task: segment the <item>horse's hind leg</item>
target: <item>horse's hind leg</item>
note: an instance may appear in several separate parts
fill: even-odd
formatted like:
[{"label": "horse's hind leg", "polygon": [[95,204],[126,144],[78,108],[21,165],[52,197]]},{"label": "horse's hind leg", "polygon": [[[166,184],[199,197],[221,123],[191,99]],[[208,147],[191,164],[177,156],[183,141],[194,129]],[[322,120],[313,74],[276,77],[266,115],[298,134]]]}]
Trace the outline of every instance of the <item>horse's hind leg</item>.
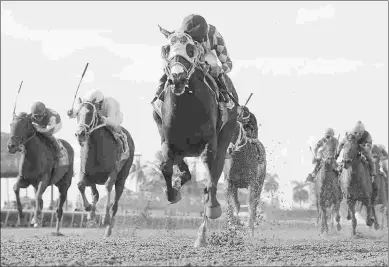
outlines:
[{"label": "horse's hind leg", "polygon": [[29,183],[20,176],[18,176],[17,179],[16,183],[14,185],[13,189],[15,194],[17,207],[18,213],[18,220],[16,226],[19,227],[23,225],[23,221],[24,217],[22,210],[23,207],[22,206],[20,199],[20,188],[27,188],[29,184]]},{"label": "horse's hind leg", "polygon": [[380,224],[379,226],[377,215],[376,217],[375,205],[371,205],[372,214],[374,222],[374,226],[375,230],[377,230],[380,228]]},{"label": "horse's hind leg", "polygon": [[111,194],[113,186],[117,180],[117,174],[115,170],[108,178],[105,184],[106,194],[105,213],[103,219],[103,225],[106,226],[110,225],[111,224],[111,220],[109,212],[110,211],[111,203]]},{"label": "horse's hind leg", "polygon": [[186,164],[184,160],[183,160],[177,165],[178,167],[180,172],[179,177],[181,180],[181,186],[182,186],[187,182],[191,180],[191,176],[188,165]]},{"label": "horse's hind leg", "polygon": [[347,201],[351,218],[352,222],[352,236],[355,236],[356,234],[357,218],[356,220],[355,213],[355,205],[356,201],[354,200],[348,199]]}]

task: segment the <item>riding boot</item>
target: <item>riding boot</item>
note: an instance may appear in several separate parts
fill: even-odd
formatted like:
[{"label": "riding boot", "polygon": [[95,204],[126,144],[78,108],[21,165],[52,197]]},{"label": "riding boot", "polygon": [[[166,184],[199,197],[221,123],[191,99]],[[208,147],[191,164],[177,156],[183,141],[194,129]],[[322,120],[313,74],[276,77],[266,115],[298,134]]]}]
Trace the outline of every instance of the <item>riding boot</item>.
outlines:
[{"label": "riding boot", "polygon": [[158,85],[156,94],[151,103],[152,105],[158,98],[161,99],[163,101],[162,97],[162,93],[165,87],[165,84],[167,80],[167,76],[165,72],[161,78],[160,77],[159,83]]},{"label": "riding boot", "polygon": [[61,148],[56,139],[53,135],[46,135],[46,136],[52,144],[55,151],[55,156],[54,154],[55,160],[56,160],[60,158],[61,156]]},{"label": "riding boot", "polygon": [[220,91],[224,99],[224,103],[223,103],[226,108],[231,109],[234,107],[234,103],[231,100],[229,96],[227,87],[222,76],[224,74],[221,74],[217,77],[215,77],[215,81],[216,81],[220,89]]}]

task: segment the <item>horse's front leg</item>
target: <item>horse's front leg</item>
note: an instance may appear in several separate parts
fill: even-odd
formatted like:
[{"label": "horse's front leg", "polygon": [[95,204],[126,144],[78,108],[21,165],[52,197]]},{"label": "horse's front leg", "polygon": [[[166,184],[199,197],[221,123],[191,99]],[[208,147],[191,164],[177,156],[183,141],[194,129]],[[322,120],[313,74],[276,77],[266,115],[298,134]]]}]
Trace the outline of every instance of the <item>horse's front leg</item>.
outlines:
[{"label": "horse's front leg", "polygon": [[99,193],[95,184],[93,184],[91,185],[92,203],[91,208],[89,213],[88,216],[88,220],[94,221],[93,220],[95,219],[96,213],[95,215],[96,209],[96,205],[99,199]]},{"label": "horse's front leg", "polygon": [[172,183],[173,167],[175,156],[172,149],[170,145],[165,142],[164,141],[161,148],[163,160],[160,166],[161,171],[164,177],[166,183],[166,187],[164,189],[165,195],[167,196],[167,200],[171,203],[177,203],[181,198],[180,192],[176,189],[178,188],[173,187]]},{"label": "horse's front leg", "polygon": [[83,202],[83,206],[85,211],[91,211],[92,207],[88,201],[86,197],[85,192],[86,186],[91,186],[92,184],[88,182],[86,174],[82,172],[80,172],[79,175],[79,181],[77,184],[77,186],[81,195]]},{"label": "horse's front leg", "polygon": [[15,194],[17,207],[18,213],[18,218],[17,225],[15,226],[19,227],[23,225],[23,220],[24,218],[22,210],[23,207],[20,200],[20,188],[27,188],[29,184],[28,181],[24,180],[21,176],[18,176],[17,179],[16,183],[14,185],[13,189]]},{"label": "horse's front leg", "polygon": [[48,186],[49,186],[50,182],[50,176],[46,174],[44,174],[36,189],[36,197],[35,195],[36,201],[36,205],[35,214],[34,216],[35,220],[34,227],[41,227],[42,225],[42,217],[43,201],[42,196]]}]

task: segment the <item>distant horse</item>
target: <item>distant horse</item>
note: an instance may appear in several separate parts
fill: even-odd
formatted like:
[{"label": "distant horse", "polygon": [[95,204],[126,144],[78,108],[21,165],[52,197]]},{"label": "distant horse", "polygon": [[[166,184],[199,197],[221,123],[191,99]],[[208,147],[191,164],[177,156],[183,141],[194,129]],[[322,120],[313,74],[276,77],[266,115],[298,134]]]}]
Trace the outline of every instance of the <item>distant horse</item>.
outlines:
[{"label": "distant horse", "polygon": [[[78,118],[79,126],[75,134],[81,146],[81,160],[79,176],[78,188],[82,196],[84,209],[90,212],[89,219],[94,219],[96,207],[99,198],[99,194],[96,185],[105,185],[107,196],[105,207],[105,214],[103,218],[103,224],[107,226],[105,235],[110,236],[113,228],[120,198],[123,192],[127,178],[133,162],[135,146],[132,138],[129,132],[125,128],[121,127],[126,141],[123,145],[126,151],[122,152],[122,144],[118,141],[116,141],[113,133],[101,120],[101,118],[96,109],[96,103],[79,100],[80,107],[78,113]],[[86,186],[91,186],[93,200],[91,205],[88,201],[85,195],[85,190]],[[111,206],[111,190],[115,184],[115,197],[114,204]],[[109,213],[111,207],[111,215]]]},{"label": "distant horse", "polygon": [[[334,158],[327,158],[322,160],[322,164],[321,162],[320,168],[316,176],[315,183],[315,191],[317,207],[319,211],[319,216],[321,223],[321,233],[328,232],[327,217],[327,208],[332,208],[332,214],[330,215],[335,215],[335,219],[337,223],[337,230],[340,231],[341,229],[340,220],[340,216],[339,212],[342,199],[342,194],[337,175],[334,168]],[[330,216],[333,224],[334,216]]]},{"label": "distant horse", "polygon": [[[248,138],[246,129],[251,128],[248,123],[244,123],[249,117],[239,117],[228,149],[223,171],[224,173],[225,181],[227,184],[226,196],[228,207],[232,206],[233,210],[234,216],[238,217],[240,209],[240,205],[237,192],[239,188],[248,188],[249,192],[249,220],[248,225],[254,237],[254,227],[257,216],[257,208],[259,203],[264,181],[266,176],[266,154],[265,149],[262,143],[258,141],[258,146],[253,142],[253,138]],[[254,118],[256,125],[256,120],[254,114],[250,112],[248,115]],[[231,209],[229,209],[228,220],[231,221]]]},{"label": "distant horse", "polygon": [[361,157],[358,144],[355,137],[353,135],[349,135],[343,148],[343,158],[342,160],[343,168],[339,178],[343,195],[343,198],[347,200],[348,210],[347,220],[352,220],[352,236],[356,235],[357,220],[355,216],[355,205],[357,201],[361,201],[363,205],[367,207],[367,217],[366,222],[367,226],[371,226],[374,222],[375,229],[379,229],[379,225],[376,216],[373,197],[371,176],[366,161]]},{"label": "distant horse", "polygon": [[[175,203],[180,200],[180,187],[191,179],[190,173],[187,164],[182,160],[186,157],[200,157],[205,166],[208,183],[204,191],[205,195],[204,203],[205,211],[204,220],[200,228],[198,238],[195,243],[195,247],[206,245],[205,235],[207,220],[220,218],[222,211],[216,196],[218,182],[223,169],[226,151],[231,139],[237,120],[237,104],[228,113],[229,120],[221,127],[218,99],[218,89],[209,85],[214,83],[213,79],[194,63],[195,51],[197,51],[190,36],[183,33],[178,38],[182,40],[187,40],[186,49],[182,50],[179,42],[177,46],[169,45],[171,51],[175,52],[174,56],[169,56],[167,67],[168,79],[163,94],[164,100],[161,107],[161,117],[154,109],[153,116],[161,136],[163,160],[160,167],[166,182],[166,191],[168,202]],[[230,79],[225,75],[226,83],[236,101],[238,101],[238,97]],[[177,165],[182,175],[172,184],[173,165]],[[161,32],[170,40],[172,33],[161,28]]]},{"label": "distant horse", "polygon": [[382,230],[384,227],[384,222],[386,217],[387,223],[387,227],[388,225],[388,181],[384,173],[380,171],[380,161],[373,157],[373,160],[375,164],[377,172],[377,176],[375,178],[375,184],[377,188],[377,193],[374,200],[374,204],[377,205],[381,205],[381,209],[380,210],[382,214],[381,227]]},{"label": "distant horse", "polygon": [[22,151],[22,157],[19,167],[19,171],[14,189],[17,203],[18,215],[18,221],[17,225],[21,226],[24,217],[19,194],[20,188],[26,188],[30,185],[34,186],[36,197],[36,206],[34,216],[31,222],[35,227],[42,226],[42,215],[43,203],[42,196],[48,186],[55,184],[59,191],[60,200],[56,212],[57,219],[56,226],[56,234],[61,235],[59,231],[61,221],[63,213],[63,205],[67,197],[68,188],[70,187],[73,175],[74,151],[70,144],[64,140],[58,139],[62,147],[61,152],[61,157],[55,163],[54,150],[50,142],[41,133],[37,132],[32,123],[31,115],[23,112],[13,118],[11,126],[11,135],[7,145],[9,153],[14,154],[18,151]]}]

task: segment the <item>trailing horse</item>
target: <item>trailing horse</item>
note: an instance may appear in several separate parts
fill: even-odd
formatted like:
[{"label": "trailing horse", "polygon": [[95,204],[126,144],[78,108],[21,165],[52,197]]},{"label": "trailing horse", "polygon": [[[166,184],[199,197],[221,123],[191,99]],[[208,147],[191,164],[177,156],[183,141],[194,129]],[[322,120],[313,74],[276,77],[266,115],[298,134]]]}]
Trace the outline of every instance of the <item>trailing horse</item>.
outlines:
[{"label": "trailing horse", "polygon": [[[205,210],[203,223],[200,228],[199,235],[194,246],[202,246],[206,244],[205,235],[207,220],[220,218],[222,211],[216,196],[218,182],[223,168],[227,148],[230,142],[237,120],[237,104],[229,112],[228,121],[221,123],[221,116],[219,112],[218,89],[211,77],[196,64],[197,49],[189,35],[181,32],[174,34],[162,29],[161,30],[170,41],[172,36],[184,41],[169,46],[170,51],[166,57],[167,63],[165,71],[169,74],[163,94],[163,102],[159,111],[155,109],[153,113],[161,138],[163,160],[160,167],[166,182],[166,191],[168,202],[175,203],[180,200],[179,188],[191,179],[188,167],[183,160],[186,157],[200,157],[205,166],[208,183],[204,191],[205,195],[204,204]],[[238,101],[237,95],[230,79],[225,75],[226,82],[231,91],[234,98]],[[181,173],[176,180],[172,183],[173,165],[177,165]]]},{"label": "trailing horse", "polygon": [[[257,216],[257,208],[259,203],[264,181],[266,176],[266,153],[263,144],[257,140],[248,137],[245,129],[250,129],[251,127],[250,123],[244,123],[249,118],[241,117],[236,125],[230,144],[228,148],[223,171],[225,179],[225,183],[227,183],[226,197],[229,209],[227,216],[229,221],[231,222],[231,215],[238,217],[240,208],[240,204],[238,200],[238,195],[237,193],[239,188],[248,188],[249,192],[249,220],[248,225],[254,237],[254,227]],[[255,118],[253,113],[249,113],[249,115]],[[234,209],[232,214],[230,206]]]},{"label": "trailing horse", "polygon": [[339,212],[342,199],[342,195],[336,171],[334,164],[335,163],[333,158],[327,158],[323,159],[316,177],[314,185],[315,185],[315,191],[317,207],[319,212],[317,213],[319,214],[318,221],[321,221],[321,233],[328,232],[327,217],[327,209],[331,208],[332,212],[331,217],[333,227],[334,214],[337,225],[337,230],[340,231],[341,229],[340,220],[340,216]]},{"label": "trailing horse", "polygon": [[377,219],[375,211],[372,187],[372,181],[366,160],[362,158],[359,150],[359,146],[354,136],[349,134],[348,137],[343,148],[343,156],[342,161],[343,167],[339,178],[343,196],[343,198],[347,200],[348,210],[347,220],[352,220],[352,236],[356,235],[356,231],[357,221],[355,215],[355,205],[357,201],[361,201],[364,206],[366,206],[367,212],[366,225],[370,226],[374,223],[375,229],[379,229],[379,225]]},{"label": "trailing horse", "polygon": [[37,132],[32,123],[31,115],[23,112],[13,118],[11,126],[11,136],[7,144],[9,153],[14,154],[18,151],[22,151],[21,161],[19,167],[19,171],[14,189],[17,203],[18,215],[18,225],[22,226],[24,216],[22,210],[22,206],[19,194],[20,188],[26,188],[30,185],[34,186],[36,197],[36,204],[34,216],[31,222],[36,227],[41,226],[42,222],[42,213],[43,203],[42,196],[48,186],[54,185],[58,188],[60,200],[56,212],[57,219],[56,228],[56,234],[60,235],[59,229],[63,213],[63,205],[67,196],[68,188],[70,187],[73,175],[74,151],[70,144],[64,140],[58,139],[61,149],[61,157],[55,163],[54,150],[49,141],[41,133]]},{"label": "trailing horse", "polygon": [[[129,174],[133,161],[135,148],[133,140],[129,132],[123,127],[124,151],[122,151],[122,144],[114,139],[114,135],[110,129],[103,123],[98,113],[94,102],[83,101],[79,99],[80,107],[78,113],[78,120],[79,126],[75,134],[81,146],[81,160],[79,176],[78,188],[82,196],[84,209],[90,212],[89,219],[94,219],[96,207],[99,198],[99,194],[96,185],[105,185],[107,196],[105,207],[105,214],[103,218],[103,223],[106,227],[106,237],[111,235],[118,207],[118,203],[125,187],[125,182]],[[86,186],[91,186],[93,200],[91,205],[88,201],[85,195],[85,190]],[[115,201],[111,207],[111,192],[114,185],[115,187]]]}]

